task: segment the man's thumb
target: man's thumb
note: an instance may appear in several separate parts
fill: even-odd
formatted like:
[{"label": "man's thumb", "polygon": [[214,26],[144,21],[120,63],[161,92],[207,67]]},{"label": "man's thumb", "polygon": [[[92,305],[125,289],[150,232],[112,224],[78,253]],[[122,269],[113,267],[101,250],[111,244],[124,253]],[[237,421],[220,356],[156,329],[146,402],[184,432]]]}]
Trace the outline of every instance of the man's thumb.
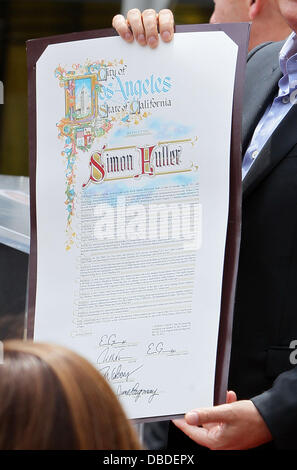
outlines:
[{"label": "man's thumb", "polygon": [[209,423],[223,422],[228,420],[228,416],[230,411],[229,407],[225,405],[221,405],[211,408],[203,408],[190,411],[185,416],[186,423],[190,425],[194,425],[198,426]]},{"label": "man's thumb", "polygon": [[237,397],[235,392],[233,391],[227,391],[226,396],[226,403],[232,403],[236,401],[237,401]]}]

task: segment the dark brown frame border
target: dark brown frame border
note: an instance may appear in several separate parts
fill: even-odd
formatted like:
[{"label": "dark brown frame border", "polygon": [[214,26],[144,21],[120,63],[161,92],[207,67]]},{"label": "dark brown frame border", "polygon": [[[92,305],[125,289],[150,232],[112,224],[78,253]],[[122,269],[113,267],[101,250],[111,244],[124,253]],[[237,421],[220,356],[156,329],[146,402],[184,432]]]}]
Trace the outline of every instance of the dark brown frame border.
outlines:
[{"label": "dark brown frame border", "polygon": [[[230,186],[229,209],[222,288],[221,309],[218,343],[214,396],[214,405],[225,403],[231,350],[233,315],[240,245],[241,229],[241,200],[242,196],[241,183],[241,136],[242,114],[246,61],[250,27],[248,23],[228,23],[213,25],[208,24],[194,25],[179,25],[175,27],[176,33],[185,32],[195,32],[224,31],[238,46],[238,53],[234,91],[232,125],[230,160]],[[117,36],[116,30],[111,29],[98,30],[55,36],[27,41],[28,95],[29,125],[29,159],[30,181],[30,205],[31,241],[29,263],[29,283],[27,325],[27,339],[33,339],[36,295],[37,251],[36,206],[36,63],[48,45],[66,42],[113,36]],[[150,418],[138,418],[135,422],[147,422],[155,420],[166,420],[173,419],[173,416],[162,416]]]}]

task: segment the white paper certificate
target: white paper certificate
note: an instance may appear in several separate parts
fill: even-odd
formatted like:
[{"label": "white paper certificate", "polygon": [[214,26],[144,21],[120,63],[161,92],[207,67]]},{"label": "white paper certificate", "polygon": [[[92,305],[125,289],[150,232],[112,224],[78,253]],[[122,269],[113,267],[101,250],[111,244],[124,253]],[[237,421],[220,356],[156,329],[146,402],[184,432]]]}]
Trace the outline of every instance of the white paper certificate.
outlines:
[{"label": "white paper certificate", "polygon": [[118,37],[100,38],[49,45],[36,63],[36,106],[37,143],[36,166],[37,278],[34,331],[34,340],[63,344],[85,356],[109,381],[130,418],[151,418],[181,414],[194,407],[213,405],[213,396],[229,197],[230,142],[233,94],[238,46],[223,31],[178,33],[170,44],[161,43],[155,50],[135,44],[127,44]]}]

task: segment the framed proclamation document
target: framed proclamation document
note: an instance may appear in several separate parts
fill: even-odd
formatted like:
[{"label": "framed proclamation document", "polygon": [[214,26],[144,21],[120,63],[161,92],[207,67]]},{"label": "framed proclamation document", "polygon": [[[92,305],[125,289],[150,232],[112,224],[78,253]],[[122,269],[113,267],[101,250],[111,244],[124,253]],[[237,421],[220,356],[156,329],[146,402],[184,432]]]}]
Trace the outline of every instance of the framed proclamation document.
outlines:
[{"label": "framed proclamation document", "polygon": [[31,244],[27,338],[35,341],[62,344],[87,358],[110,383],[130,419],[141,421],[172,419],[194,408],[225,402],[231,341],[233,307],[240,237],[241,199],[241,116],[244,76],[249,28],[247,24],[177,26],[173,42],[160,44],[156,49],[126,43],[112,30],[92,31],[28,41]]}]

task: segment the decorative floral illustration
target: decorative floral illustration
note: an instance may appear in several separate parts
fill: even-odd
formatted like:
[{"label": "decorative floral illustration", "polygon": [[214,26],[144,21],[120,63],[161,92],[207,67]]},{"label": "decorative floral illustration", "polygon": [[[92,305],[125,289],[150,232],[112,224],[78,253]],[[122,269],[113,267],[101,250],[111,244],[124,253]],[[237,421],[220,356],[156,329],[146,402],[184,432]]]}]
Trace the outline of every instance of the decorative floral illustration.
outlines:
[{"label": "decorative floral illustration", "polygon": [[93,62],[87,60],[85,64],[73,64],[70,70],[63,68],[60,64],[55,71],[55,76],[59,81],[60,87],[64,89],[65,97],[65,116],[56,124],[59,132],[58,137],[64,141],[64,146],[62,154],[65,160],[65,173],[66,179],[65,198],[65,204],[67,212],[67,219],[66,232],[67,236],[66,245],[66,250],[70,249],[74,242],[76,234],[72,227],[72,222],[75,211],[76,196],[75,192],[76,166],[78,150],[85,152],[89,151],[95,140],[107,135],[116,123],[123,126],[136,125],[150,113],[145,112],[141,113],[139,109],[136,111],[128,106],[118,106],[117,112],[109,112],[108,106],[102,99],[103,91],[111,72],[115,74],[126,67],[123,60],[108,61],[100,60]]}]

